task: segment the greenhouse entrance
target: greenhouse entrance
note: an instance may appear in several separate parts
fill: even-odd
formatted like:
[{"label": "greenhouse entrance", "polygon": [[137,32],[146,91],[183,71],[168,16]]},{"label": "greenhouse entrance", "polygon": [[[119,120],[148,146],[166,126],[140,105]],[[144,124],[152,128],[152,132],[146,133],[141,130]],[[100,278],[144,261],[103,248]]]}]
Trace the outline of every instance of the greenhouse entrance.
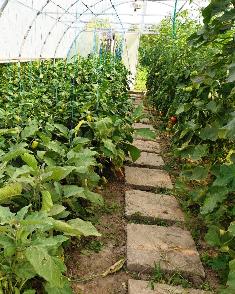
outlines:
[{"label": "greenhouse entrance", "polygon": [[235,263],[234,259],[235,241],[235,62],[235,0],[0,0],[0,202],[0,293],[7,294],[128,294],[185,294],[235,293]]}]

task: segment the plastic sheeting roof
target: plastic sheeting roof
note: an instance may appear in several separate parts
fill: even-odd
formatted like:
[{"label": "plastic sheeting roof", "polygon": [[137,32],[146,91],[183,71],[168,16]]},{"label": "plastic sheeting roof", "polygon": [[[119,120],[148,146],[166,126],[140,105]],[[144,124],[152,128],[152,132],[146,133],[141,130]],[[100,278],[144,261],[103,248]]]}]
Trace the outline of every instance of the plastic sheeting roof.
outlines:
[{"label": "plastic sheeting roof", "polygon": [[[7,3],[0,18],[0,61],[25,60],[41,58],[59,58],[68,56],[70,50],[82,31],[86,30],[87,24],[95,19],[104,19],[111,24],[112,28],[121,32],[126,32],[133,25],[146,24],[154,24],[159,22],[166,16],[172,14],[174,6],[175,0],[136,1],[134,0],[7,0],[0,0],[0,7]],[[178,10],[189,7],[189,1],[187,0],[178,0]],[[193,10],[207,1],[196,0],[194,5],[190,6]],[[140,8],[134,13],[134,5],[140,4]]]}]

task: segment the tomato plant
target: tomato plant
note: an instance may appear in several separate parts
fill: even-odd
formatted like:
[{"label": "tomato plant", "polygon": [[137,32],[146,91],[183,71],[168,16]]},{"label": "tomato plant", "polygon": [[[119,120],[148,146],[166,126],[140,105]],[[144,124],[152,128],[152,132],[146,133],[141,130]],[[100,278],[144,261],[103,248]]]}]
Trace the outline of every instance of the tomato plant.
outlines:
[{"label": "tomato plant", "polygon": [[181,179],[184,184],[184,192],[189,198],[189,205],[195,205],[203,218],[208,230],[205,238],[210,245],[215,247],[218,253],[218,257],[226,255],[224,268],[230,268],[226,285],[220,292],[227,293],[235,292],[234,265],[234,256],[235,243],[234,228],[235,204],[234,197],[235,193],[234,170],[235,162],[234,158],[235,150],[235,92],[234,59],[235,55],[234,32],[235,2],[231,0],[212,0],[208,6],[202,11],[203,25],[198,24],[187,16],[187,11],[177,16],[177,39],[172,38],[171,19],[165,19],[156,29],[159,34],[149,37],[143,36],[140,54],[142,66],[147,66],[148,76],[147,80],[148,102],[163,114],[163,119],[167,124],[169,117],[177,116],[178,123],[172,128],[175,155],[181,157],[186,162],[181,173]]}]

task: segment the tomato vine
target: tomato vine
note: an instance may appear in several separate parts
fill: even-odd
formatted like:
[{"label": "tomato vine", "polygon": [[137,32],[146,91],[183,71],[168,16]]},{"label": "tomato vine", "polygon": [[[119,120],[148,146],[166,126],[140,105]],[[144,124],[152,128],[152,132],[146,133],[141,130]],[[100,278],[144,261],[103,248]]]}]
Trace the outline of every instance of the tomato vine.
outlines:
[{"label": "tomato vine", "polygon": [[[186,11],[177,16],[177,38],[173,39],[171,33],[171,19],[165,19],[156,29],[158,34],[154,36],[143,36],[140,52],[142,66],[146,66],[148,71],[147,86],[147,97],[150,104],[162,115],[166,128],[170,126],[173,134],[174,152],[185,162],[181,176],[180,192],[188,196],[188,205],[194,205],[197,209],[197,213],[202,217],[207,228],[207,233],[205,238],[210,245],[215,247],[219,252],[213,266],[227,275],[227,283],[220,293],[233,293],[235,289],[235,281],[234,277],[235,269],[235,221],[235,203],[234,199],[235,191],[235,89],[234,85],[235,79],[234,71],[235,45],[234,31],[235,5],[234,1],[212,0],[208,6],[202,11],[203,25],[197,23],[189,18]],[[168,121],[174,117],[174,124]],[[229,274],[226,273],[229,266]]]}]

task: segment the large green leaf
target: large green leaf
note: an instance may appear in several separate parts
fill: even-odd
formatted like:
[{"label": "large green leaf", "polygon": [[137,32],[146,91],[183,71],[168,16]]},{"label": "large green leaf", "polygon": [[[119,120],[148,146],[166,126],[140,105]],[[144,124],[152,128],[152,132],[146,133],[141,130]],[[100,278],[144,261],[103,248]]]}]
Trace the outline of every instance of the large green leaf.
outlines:
[{"label": "large green leaf", "polygon": [[229,139],[234,139],[235,137],[235,118],[233,118],[227,123],[229,124],[225,125],[222,129],[221,127],[221,130],[225,130],[226,132],[226,137],[231,138]]},{"label": "large green leaf", "polygon": [[57,287],[59,288],[63,287],[63,278],[60,267],[59,267],[55,261],[55,259],[50,256],[45,248],[41,246],[31,246],[26,249],[25,254],[27,259],[31,264],[38,275],[43,278],[50,283],[53,287]]},{"label": "large green leaf", "polygon": [[16,218],[20,221],[24,219],[28,212],[30,207],[31,207],[31,203],[30,205],[24,207],[19,210],[16,214]]},{"label": "large green leaf", "polygon": [[58,123],[54,124],[54,127],[58,129],[61,133],[62,134],[67,138],[69,134],[69,129],[65,126],[62,124],[56,124]]},{"label": "large green leaf", "polygon": [[193,180],[201,180],[205,179],[208,175],[209,169],[208,167],[198,166],[192,169],[186,170],[181,173],[181,176],[187,177],[188,179]]},{"label": "large green leaf", "polygon": [[[4,256],[6,257],[10,257],[14,255],[16,251],[16,247],[15,243],[13,239],[6,235],[1,234],[0,237],[0,248],[3,248],[4,250]],[[1,223],[2,225],[2,222]]]},{"label": "large green leaf", "polygon": [[125,145],[127,149],[130,154],[131,157],[133,161],[135,161],[139,158],[141,154],[141,150],[140,150],[136,147],[130,144],[127,144]]},{"label": "large green leaf", "polygon": [[86,198],[86,197],[84,193],[84,188],[80,187],[79,187],[76,185],[64,185],[63,187],[64,197],[68,198],[71,197],[79,197],[87,199]]},{"label": "large green leaf", "polygon": [[26,153],[22,154],[24,155],[21,155],[22,160],[29,166],[35,170],[39,169],[38,168],[38,163],[35,157],[34,156],[34,155]]},{"label": "large green leaf", "polygon": [[229,227],[228,230],[235,238],[235,221],[233,222],[231,222]]},{"label": "large green leaf", "polygon": [[65,212],[66,209],[67,208],[59,204],[56,204],[54,205],[53,206],[48,213],[49,216],[57,217],[56,216],[61,214],[61,213]]},{"label": "large green leaf", "polygon": [[76,165],[77,169],[78,172],[79,170],[82,174],[82,171],[86,172],[88,167],[92,166],[96,166],[97,164],[95,157],[95,155],[98,153],[95,151],[91,150],[87,148],[84,149],[78,152],[73,150],[69,151],[67,155],[67,156],[69,160],[69,164],[72,163]]},{"label": "large green leaf", "polygon": [[9,151],[9,152],[2,156],[1,160],[4,161],[9,161],[16,158],[21,155],[26,153],[27,152],[29,151],[27,150],[26,149],[21,147],[21,148],[14,149]]},{"label": "large green leaf", "polygon": [[206,198],[201,208],[201,213],[203,214],[207,214],[212,212],[218,205],[218,204],[223,202],[227,197],[229,192],[227,188],[225,187],[224,187],[215,186],[210,188],[208,193],[206,194]]},{"label": "large green leaf", "polygon": [[0,136],[6,134],[18,134],[20,132],[20,128],[15,127],[17,128],[5,129],[0,129]]},{"label": "large green leaf", "polygon": [[146,139],[156,139],[156,133],[148,128],[141,128],[139,129],[135,129],[135,134],[138,136],[142,137]]},{"label": "large green leaf", "polygon": [[22,237],[23,235],[26,239],[28,235],[37,230],[39,230],[42,232],[47,231],[53,228],[54,222],[53,218],[48,217],[46,213],[44,212],[39,212],[35,211],[37,212],[33,212],[25,217],[25,219],[20,221],[20,223],[22,227]]},{"label": "large green leaf", "polygon": [[21,278],[22,280],[26,280],[26,281],[31,279],[37,275],[33,267],[29,261],[27,261],[24,257],[24,260],[20,262],[17,262],[15,266],[15,272],[18,278]]},{"label": "large green leaf", "polygon": [[30,290],[26,290],[22,293],[25,294],[36,294],[36,290],[28,289]]},{"label": "large green leaf", "polygon": [[219,135],[219,128],[217,128],[208,126],[203,129],[201,129],[200,134],[200,138],[204,139],[202,140],[206,140],[208,139],[212,141],[216,141],[218,139]]},{"label": "large green leaf", "polygon": [[72,236],[81,237],[83,235],[81,231],[77,228],[72,226],[66,222],[64,221],[58,220],[54,220],[53,222],[53,226],[55,230],[62,232],[67,235]]},{"label": "large green leaf", "polygon": [[70,166],[62,166],[64,167],[58,166],[50,166],[45,169],[46,172],[50,174],[46,179],[47,180],[49,180],[60,181],[68,176],[75,168],[76,167]]},{"label": "large green leaf", "polygon": [[11,183],[2,188],[0,188],[0,202],[3,203],[12,199],[13,197],[21,195],[22,191],[22,184],[20,183]]},{"label": "large green leaf", "polygon": [[235,63],[234,63],[230,65],[229,68],[229,76],[227,81],[231,83],[234,82],[235,82]]},{"label": "large green leaf", "polygon": [[45,146],[50,150],[57,153],[61,156],[64,156],[65,154],[66,149],[65,146],[60,143],[61,142],[55,141],[50,141],[47,143],[45,143]]},{"label": "large green leaf", "polygon": [[77,229],[85,236],[101,236],[101,235],[92,224],[91,222],[80,220],[82,219],[76,218],[78,219],[73,219],[68,221],[68,224],[72,226],[72,227]]},{"label": "large green leaf", "polygon": [[47,238],[43,237],[39,237],[35,239],[32,243],[35,247],[35,245],[37,246],[44,247],[48,250],[53,250],[53,251],[58,249],[62,244],[68,240],[69,240],[69,238],[64,236],[58,235],[56,236],[49,237]]},{"label": "large green leaf", "polygon": [[48,212],[52,209],[53,205],[52,197],[51,196],[50,192],[45,190],[46,191],[41,191],[42,197],[42,206],[41,210],[47,212]]},{"label": "large green leaf", "polygon": [[0,206],[0,224],[3,225],[9,222],[13,219],[15,215],[10,211],[9,207],[6,207]]},{"label": "large green leaf", "polygon": [[112,134],[113,130],[113,123],[111,119],[112,118],[106,117],[104,118],[102,118],[95,122],[95,126],[94,124],[96,135],[97,137],[102,139],[105,138],[109,137]]},{"label": "large green leaf", "polygon": [[195,161],[198,160],[199,160],[203,157],[207,155],[209,150],[208,149],[208,145],[204,144],[200,145],[192,146],[189,146],[186,148],[180,150],[181,157],[184,158],[188,158]]},{"label": "large green leaf", "polygon": [[67,222],[56,220],[53,221],[54,225],[54,229],[61,232],[65,233],[66,235],[80,237],[84,235],[85,236],[101,236],[97,231],[95,227],[93,226],[91,222],[84,221],[80,219],[72,219]]},{"label": "large green leaf", "polygon": [[144,117],[144,111],[143,113],[144,108],[143,103],[139,104],[134,110],[132,116],[134,121],[137,121]]},{"label": "large green leaf", "polygon": [[229,290],[231,294],[235,292],[235,259],[234,259],[229,262],[229,272],[227,284],[229,286]]},{"label": "large green leaf", "polygon": [[225,164],[220,167],[220,169],[219,173],[216,178],[217,179],[213,182],[213,186],[219,186],[223,188],[224,187],[228,185],[234,184],[233,185],[235,188],[235,177],[234,179],[235,171],[235,164],[227,165]]},{"label": "large green leaf", "polygon": [[104,201],[102,196],[100,194],[93,192],[88,189],[85,189],[84,192],[86,199],[93,203],[97,205],[103,205]]},{"label": "large green leaf", "polygon": [[31,122],[30,125],[26,126],[22,132],[21,133],[21,137],[22,139],[26,139],[27,138],[35,135],[35,134],[38,130],[38,124],[35,122]]},{"label": "large green leaf", "polygon": [[192,106],[190,103],[184,103],[186,104],[181,104],[176,111],[175,114],[178,115],[182,113],[186,112],[190,110]]},{"label": "large green leaf", "polygon": [[45,288],[47,294],[72,294],[74,293],[69,285],[68,280],[66,283],[66,281],[64,282],[65,284],[63,288],[59,288],[53,287],[48,283],[46,283]]},{"label": "large green leaf", "polygon": [[220,246],[221,244],[220,236],[220,232],[219,228],[215,226],[211,226],[208,231],[205,237],[205,238],[209,245],[214,246]]},{"label": "large green leaf", "polygon": [[115,143],[114,145],[111,139],[104,139],[103,141],[104,147],[108,150],[113,154],[115,155],[116,153],[116,148]]}]

